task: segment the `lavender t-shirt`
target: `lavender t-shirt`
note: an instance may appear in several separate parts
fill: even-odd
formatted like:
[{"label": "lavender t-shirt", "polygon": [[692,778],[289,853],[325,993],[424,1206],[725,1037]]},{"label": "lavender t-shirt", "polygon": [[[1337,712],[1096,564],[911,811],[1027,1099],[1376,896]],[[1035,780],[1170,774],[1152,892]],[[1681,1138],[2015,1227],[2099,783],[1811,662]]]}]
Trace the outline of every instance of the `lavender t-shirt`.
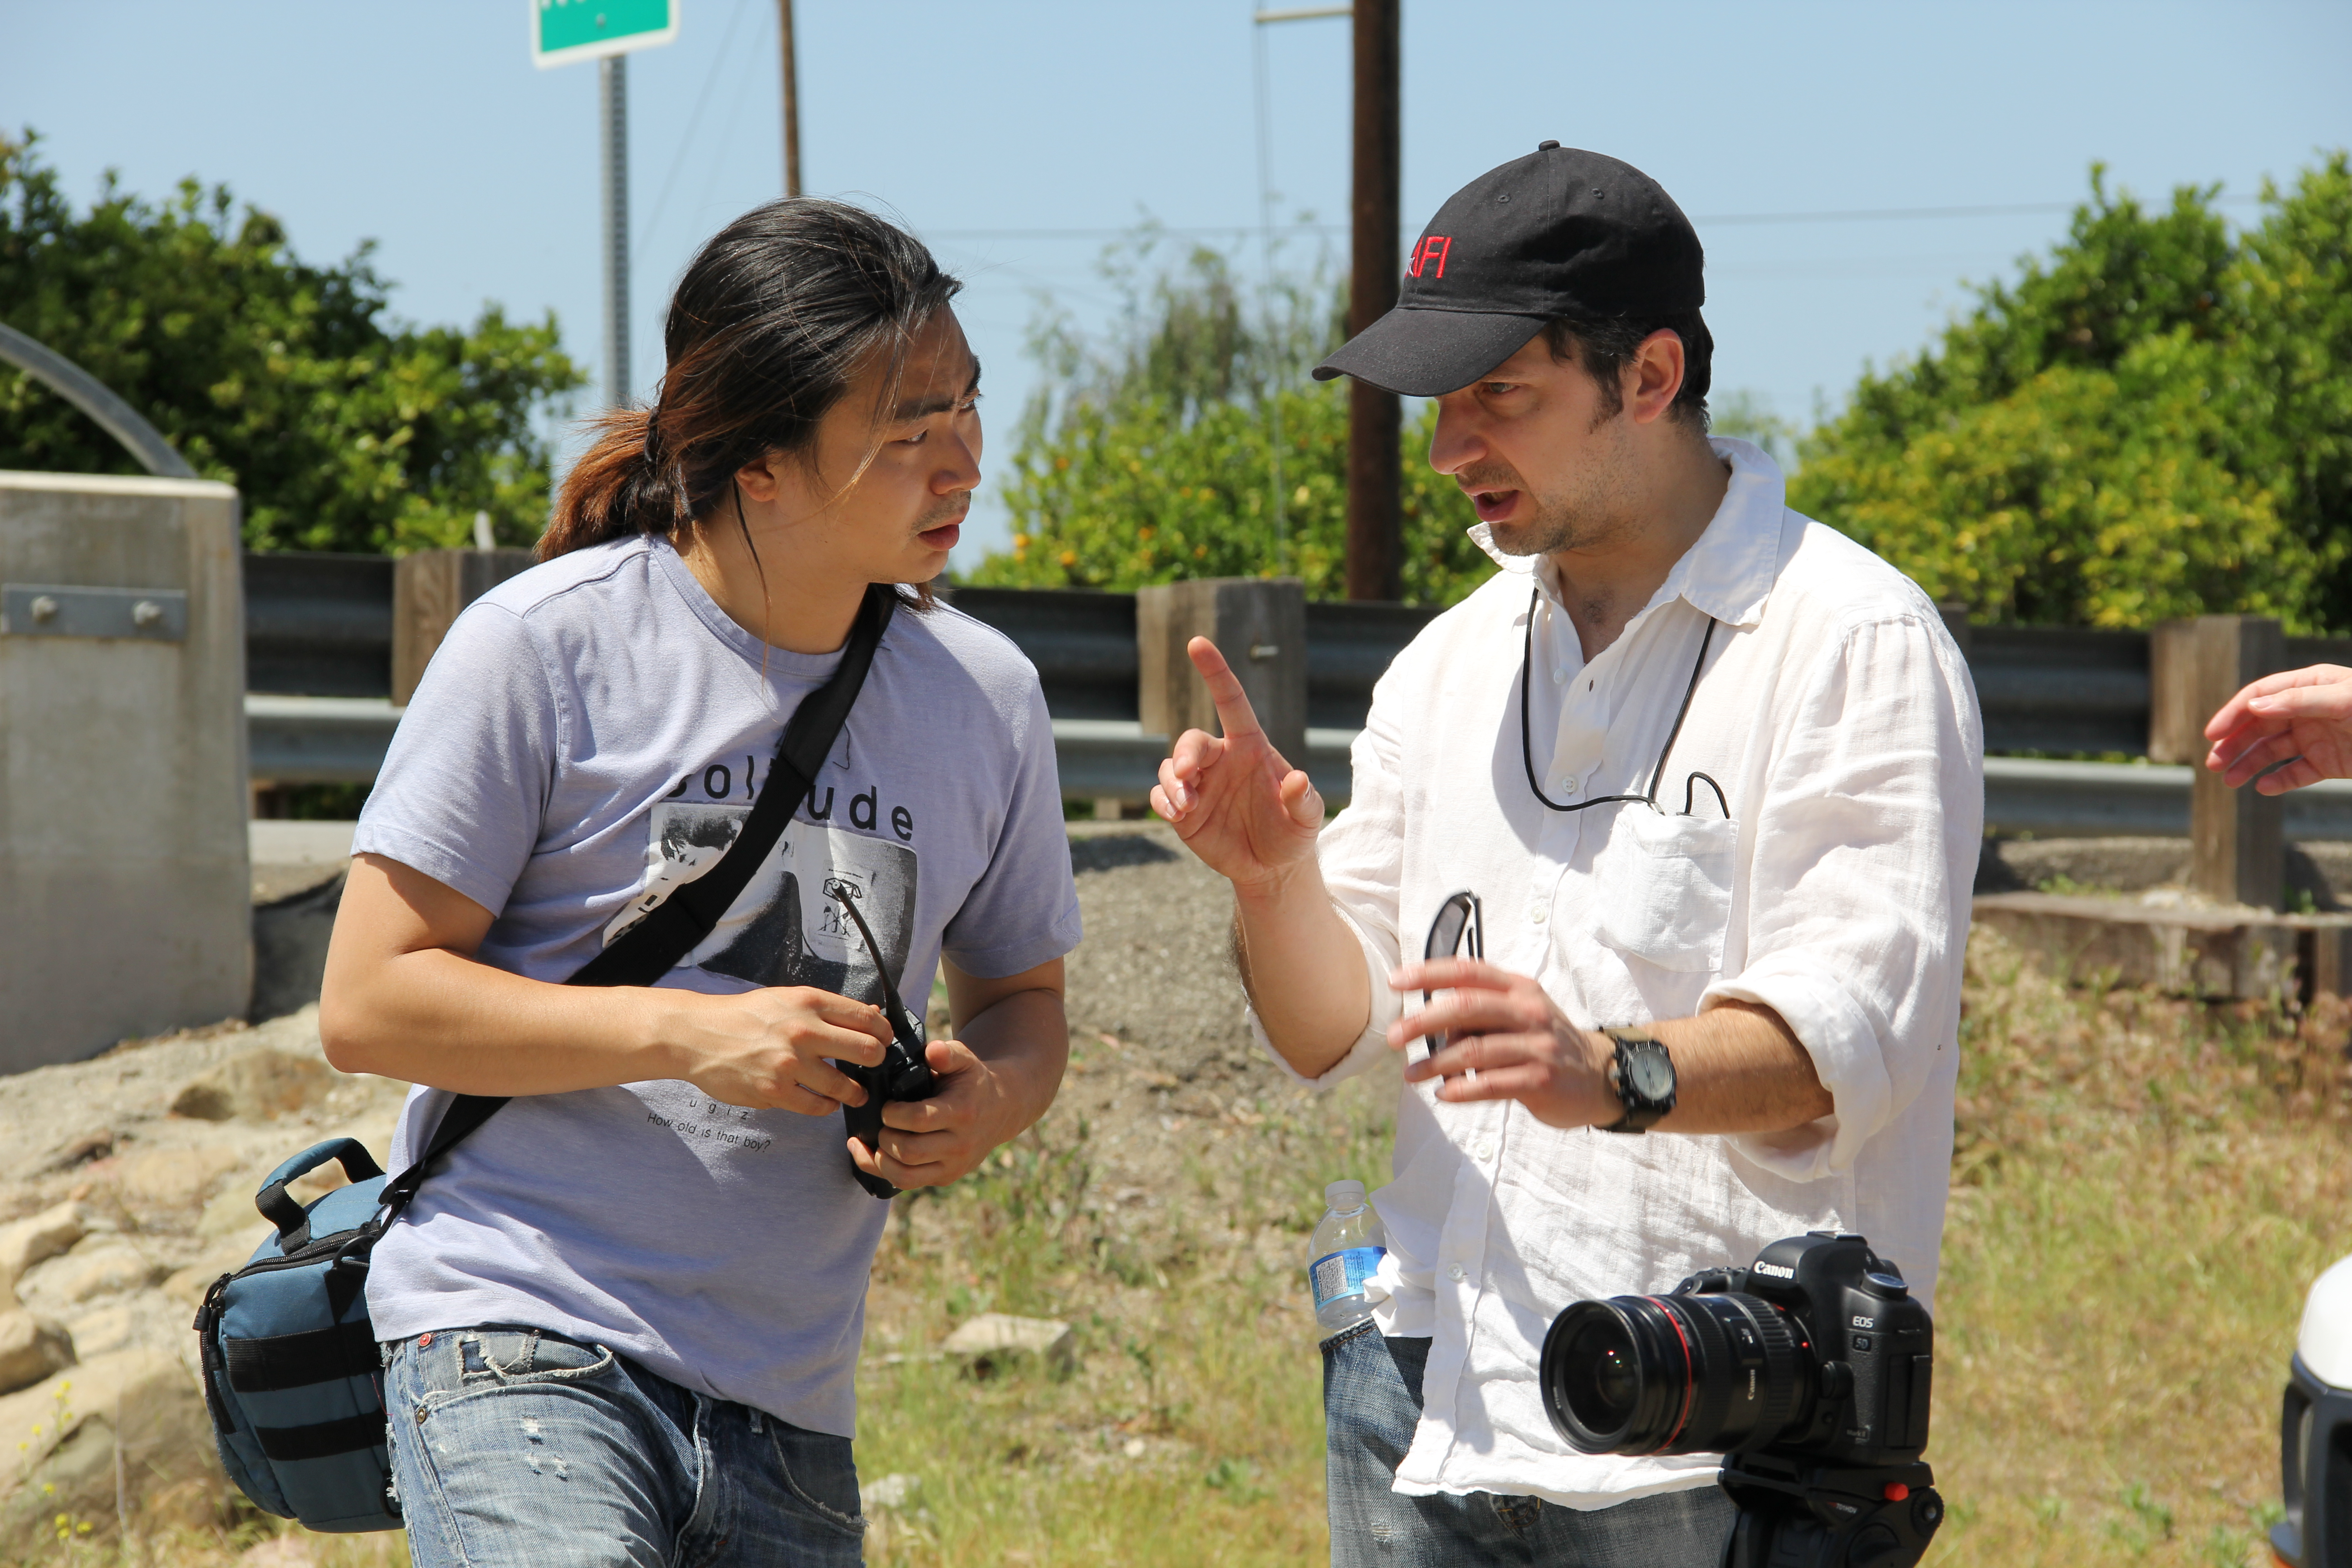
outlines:
[{"label": "lavender t-shirt", "polygon": [[[562,981],[673,889],[707,870],[740,830],[790,715],[839,661],[768,647],[726,617],[664,540],[634,538],[572,553],[504,583],[464,611],[425,672],[360,820],[353,848],[403,862],[499,913],[477,954],[483,963],[541,980]],[[887,1209],[854,1182],[842,1119],[731,1107],[677,1080],[514,1099],[452,1154],[374,1253],[367,1300],[380,1338],[483,1323],[532,1325],[609,1346],[687,1387],[844,1436],[854,1432],[853,1375],[870,1262]],[[976,976],[1012,975],[1069,952],[1081,933],[1047,715],[1034,668],[1007,638],[952,609],[899,609],[811,796],[717,930],[661,983],[713,994],[805,984],[878,1002],[878,977],[842,900],[856,900],[908,1006],[919,1014],[941,955]],[[413,1091],[391,1151],[397,1170],[424,1144],[450,1096]]]}]

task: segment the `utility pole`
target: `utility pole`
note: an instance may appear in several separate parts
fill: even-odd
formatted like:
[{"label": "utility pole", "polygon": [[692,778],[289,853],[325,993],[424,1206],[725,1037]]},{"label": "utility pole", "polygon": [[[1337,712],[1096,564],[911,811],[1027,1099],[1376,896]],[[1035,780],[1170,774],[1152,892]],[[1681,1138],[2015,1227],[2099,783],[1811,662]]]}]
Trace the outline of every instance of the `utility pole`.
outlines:
[{"label": "utility pole", "polygon": [[625,54],[610,54],[599,59],[600,113],[604,258],[604,318],[607,406],[617,408],[625,405],[630,392],[628,195]]},{"label": "utility pole", "polygon": [[[1401,0],[1353,0],[1353,141],[1351,212],[1351,265],[1348,325],[1350,336],[1367,329],[1398,301],[1401,206]],[[1347,471],[1347,594],[1350,600],[1394,600],[1402,598],[1401,405],[1397,396],[1351,378]]]},{"label": "utility pole", "polygon": [[782,156],[784,194],[787,198],[798,196],[802,192],[793,14],[793,0],[777,0],[782,82]]}]

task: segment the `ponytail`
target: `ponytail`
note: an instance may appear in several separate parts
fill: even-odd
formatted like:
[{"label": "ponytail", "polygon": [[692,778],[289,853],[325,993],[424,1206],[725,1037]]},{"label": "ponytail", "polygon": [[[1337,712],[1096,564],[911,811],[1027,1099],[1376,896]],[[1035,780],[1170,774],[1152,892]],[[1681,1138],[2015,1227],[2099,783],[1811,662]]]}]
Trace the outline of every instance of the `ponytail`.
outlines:
[{"label": "ponytail", "polygon": [[598,435],[591,449],[577,460],[565,477],[549,525],[535,548],[541,562],[630,534],[670,533],[683,519],[674,477],[660,472],[654,453],[654,411],[626,407],[608,412],[595,421]]}]

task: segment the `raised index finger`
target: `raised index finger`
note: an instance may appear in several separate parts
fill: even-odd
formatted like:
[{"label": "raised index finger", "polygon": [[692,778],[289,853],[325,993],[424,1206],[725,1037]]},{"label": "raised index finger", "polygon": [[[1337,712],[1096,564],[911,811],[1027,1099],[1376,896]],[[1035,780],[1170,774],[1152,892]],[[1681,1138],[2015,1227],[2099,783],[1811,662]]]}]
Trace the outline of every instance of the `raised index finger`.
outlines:
[{"label": "raised index finger", "polygon": [[1221,651],[1206,637],[1195,637],[1187,644],[1187,653],[1204,680],[1217,712],[1223,736],[1227,741],[1260,734],[1262,730],[1244,689]]}]

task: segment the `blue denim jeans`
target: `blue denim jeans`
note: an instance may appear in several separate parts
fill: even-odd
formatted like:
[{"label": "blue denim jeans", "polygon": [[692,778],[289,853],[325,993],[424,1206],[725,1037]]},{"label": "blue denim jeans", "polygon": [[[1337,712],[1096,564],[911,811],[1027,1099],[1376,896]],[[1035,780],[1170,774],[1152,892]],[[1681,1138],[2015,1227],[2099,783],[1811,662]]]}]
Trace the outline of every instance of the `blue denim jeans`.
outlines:
[{"label": "blue denim jeans", "polygon": [[480,1327],[433,1331],[385,1346],[385,1399],[395,1477],[415,1568],[684,1568],[732,1563],[843,1568],[861,1563],[862,1520],[850,1439],[802,1429],[746,1406],[694,1394],[601,1348],[530,1328]]},{"label": "blue denim jeans", "polygon": [[1431,1342],[1425,1338],[1383,1338],[1370,1321],[1327,1340],[1322,1346],[1328,1444],[1327,1491],[1333,1568],[1718,1568],[1737,1513],[1726,1494],[1714,1486],[1643,1498],[1598,1510],[1577,1510],[1533,1497],[1479,1493],[1404,1497],[1391,1490],[1395,1471],[1411,1446],[1423,1409],[1423,1379]]}]

